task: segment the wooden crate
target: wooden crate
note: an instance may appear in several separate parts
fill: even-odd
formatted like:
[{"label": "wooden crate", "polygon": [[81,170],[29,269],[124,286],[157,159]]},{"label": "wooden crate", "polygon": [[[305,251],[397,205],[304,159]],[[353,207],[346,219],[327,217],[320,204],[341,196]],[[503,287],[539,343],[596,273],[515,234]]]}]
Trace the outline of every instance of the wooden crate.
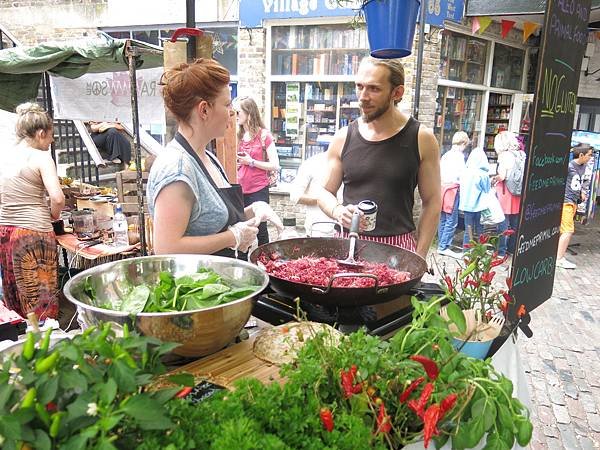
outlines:
[{"label": "wooden crate", "polygon": [[[138,214],[137,180],[137,172],[133,171],[125,170],[116,173],[116,183],[118,199],[122,206],[123,213],[126,215]],[[142,177],[144,193],[144,213],[148,212],[147,200],[145,192],[149,173],[147,172],[143,172]]]}]

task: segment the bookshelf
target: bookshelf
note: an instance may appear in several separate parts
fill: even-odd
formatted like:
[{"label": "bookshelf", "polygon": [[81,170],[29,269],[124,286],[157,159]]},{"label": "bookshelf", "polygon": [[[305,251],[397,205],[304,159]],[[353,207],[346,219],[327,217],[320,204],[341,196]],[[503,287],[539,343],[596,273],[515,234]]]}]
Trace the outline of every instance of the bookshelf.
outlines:
[{"label": "bookshelf", "polygon": [[481,123],[480,121],[483,97],[483,92],[474,90],[444,86],[439,86],[437,96],[436,109],[434,123],[434,133],[439,142],[442,154],[451,148],[453,135],[458,131],[465,131],[471,139],[474,146],[478,142],[481,130]]},{"label": "bookshelf", "polygon": [[499,132],[509,130],[509,126],[512,103],[512,95],[508,94],[490,93],[489,96],[485,134],[484,149],[491,163],[497,161],[497,155],[494,150],[494,138]]},{"label": "bookshelf", "polygon": [[315,76],[324,75],[353,75],[356,71],[360,60],[368,54],[368,45],[365,28],[350,28],[345,24],[331,24],[329,25],[304,25],[278,26],[272,27],[272,42],[271,75],[311,75]]},{"label": "bookshelf", "polygon": [[491,87],[520,90],[523,78],[523,71],[525,64],[525,52],[524,50],[496,43],[494,47],[494,52],[492,70],[491,83]]},{"label": "bookshelf", "polygon": [[448,32],[442,42],[440,65],[440,77],[446,79],[477,84],[483,84],[484,80],[488,49],[489,47],[487,41],[475,38]]}]

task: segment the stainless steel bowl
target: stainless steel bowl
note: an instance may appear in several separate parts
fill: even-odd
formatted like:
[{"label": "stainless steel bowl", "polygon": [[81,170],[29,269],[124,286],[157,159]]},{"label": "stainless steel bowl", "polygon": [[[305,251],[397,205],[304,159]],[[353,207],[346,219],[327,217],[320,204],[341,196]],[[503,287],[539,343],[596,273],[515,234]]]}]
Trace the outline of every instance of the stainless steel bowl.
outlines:
[{"label": "stainless steel bowl", "polygon": [[[134,258],[103,264],[79,273],[66,283],[64,290],[65,296],[79,308],[81,318],[88,325],[106,321],[114,322],[121,326],[126,323],[143,334],[155,337],[168,342],[175,342],[181,344],[173,353],[189,357],[203,356],[216,352],[234,340],[250,316],[254,299],[267,286],[269,279],[265,271],[250,263],[233,259],[208,255],[160,255]],[[235,284],[260,286],[259,290],[251,295],[219,306],[191,311],[160,313],[141,313],[134,315],[119,311],[103,309],[97,305],[109,300],[120,299],[132,285],[145,284],[154,285],[158,283],[160,271],[168,271],[176,277],[193,273],[202,267],[210,268]],[[96,290],[97,298],[94,304],[84,291],[84,284],[87,280]]]}]

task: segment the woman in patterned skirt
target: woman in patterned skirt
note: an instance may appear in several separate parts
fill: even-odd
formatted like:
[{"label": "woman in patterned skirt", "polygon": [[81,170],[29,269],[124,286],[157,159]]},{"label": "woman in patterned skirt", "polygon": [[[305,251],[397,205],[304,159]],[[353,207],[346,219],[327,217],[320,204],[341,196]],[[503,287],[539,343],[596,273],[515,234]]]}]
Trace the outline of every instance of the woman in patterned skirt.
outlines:
[{"label": "woman in patterned skirt", "polygon": [[[51,221],[59,218],[64,204],[64,196],[58,180],[55,164],[48,149],[53,140],[53,126],[51,117],[37,104],[27,103],[18,106],[16,110],[18,116],[16,127],[17,141],[10,158],[3,158],[3,165],[0,176],[0,262],[5,306],[24,317],[30,312],[35,312],[40,319],[58,317],[58,264],[56,240]],[[47,195],[50,201],[48,206]]]}]

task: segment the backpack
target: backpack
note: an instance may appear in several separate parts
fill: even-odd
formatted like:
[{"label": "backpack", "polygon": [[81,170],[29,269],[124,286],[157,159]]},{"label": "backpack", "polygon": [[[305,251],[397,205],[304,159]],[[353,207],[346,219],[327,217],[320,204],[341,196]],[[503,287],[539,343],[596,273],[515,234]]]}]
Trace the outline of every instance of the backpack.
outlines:
[{"label": "backpack", "polygon": [[523,151],[512,152],[515,157],[515,162],[511,169],[508,172],[506,177],[505,182],[506,187],[511,194],[516,196],[520,196],[522,191],[522,187],[524,175],[526,155]]}]

